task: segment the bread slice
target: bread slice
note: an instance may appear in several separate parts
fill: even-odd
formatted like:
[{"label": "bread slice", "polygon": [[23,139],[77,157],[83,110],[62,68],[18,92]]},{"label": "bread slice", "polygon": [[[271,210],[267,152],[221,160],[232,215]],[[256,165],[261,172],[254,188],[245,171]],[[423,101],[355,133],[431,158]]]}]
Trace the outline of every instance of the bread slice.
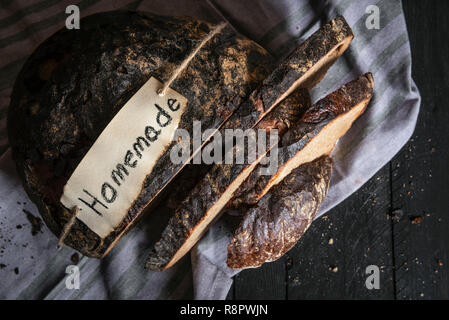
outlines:
[{"label": "bread slice", "polygon": [[367,73],[350,82],[313,105],[296,125],[283,136],[283,146],[280,150],[280,168],[272,177],[262,175],[260,169],[255,170],[235,194],[228,206],[240,209],[244,216],[228,247],[228,267],[235,268],[257,267],[265,262],[274,261],[290,250],[309,227],[327,193],[332,165],[331,161],[328,157],[338,139],[350,128],[352,124],[364,111],[372,96],[374,82],[371,74]]},{"label": "bread slice", "polygon": [[[243,103],[223,126],[225,128],[232,128],[239,127],[243,129],[250,128],[263,118],[267,114],[281,101],[298,88],[312,89],[321,80],[337,58],[341,56],[348,47],[354,37],[351,29],[342,15],[337,17],[324,25],[300,45],[286,58],[278,65],[262,83],[260,87],[252,92],[249,99]],[[252,118],[252,122],[242,122],[241,119],[250,113],[254,113],[258,115]]]},{"label": "bread slice", "polygon": [[[296,89],[307,89],[312,87],[320,81],[330,66],[348,47],[353,37],[352,32],[343,17],[339,16],[318,30],[279,65],[263,82],[260,88],[252,93],[249,100],[231,116],[225,128],[240,128],[245,129],[257,126],[261,122],[259,127],[262,128],[268,123],[263,121],[275,107]],[[257,166],[264,156],[262,155],[249,165],[215,165],[207,175],[197,185],[183,202],[169,222],[160,239],[155,245],[146,263],[146,267],[155,270],[163,270],[170,267],[189,251],[207,229],[211,222],[215,220],[239,187]],[[276,119],[282,121],[287,119]]]},{"label": "bread slice", "polygon": [[318,157],[330,154],[338,139],[345,134],[352,124],[364,111],[373,95],[374,81],[371,73],[367,73],[346,84],[313,105],[292,128],[285,133],[282,139],[282,147],[279,151],[279,170],[271,176],[262,175],[260,165],[236,192],[233,199],[228,203],[228,207],[236,208],[242,205],[254,205],[274,186],[281,181],[293,170],[303,164],[312,161]]},{"label": "bread slice", "polygon": [[[212,221],[216,218],[238,187],[249,175],[266,153],[262,153],[252,164],[215,164],[195,186],[188,195],[180,204],[171,218],[160,239],[155,245],[146,263],[146,267],[155,270],[163,270],[168,268],[183,256],[196,243]],[[281,135],[287,130],[290,124],[299,120],[299,118],[310,105],[310,98],[307,89],[299,89],[283,101],[266,117],[255,127],[267,130],[277,129]],[[237,146],[233,147],[233,156],[235,157],[238,150]],[[254,119],[252,115],[248,115],[249,120]],[[244,117],[242,122],[247,122]]]}]

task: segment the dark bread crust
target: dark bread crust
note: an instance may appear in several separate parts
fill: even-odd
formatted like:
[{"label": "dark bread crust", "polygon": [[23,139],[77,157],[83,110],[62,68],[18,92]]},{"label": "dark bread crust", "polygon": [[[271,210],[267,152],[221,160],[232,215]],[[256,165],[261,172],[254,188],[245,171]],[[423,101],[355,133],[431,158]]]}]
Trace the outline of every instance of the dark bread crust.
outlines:
[{"label": "dark bread crust", "polygon": [[[231,117],[224,127],[248,129],[252,127],[275,111],[274,107],[279,103],[284,103],[288,100],[287,96],[298,89],[309,89],[319,82],[332,64],[342,53],[346,49],[353,37],[352,31],[343,17],[339,16],[322,27],[295,50],[277,66],[255,91],[251,93],[250,97]],[[155,244],[146,263],[146,267],[153,270],[163,270],[170,267],[192,244],[199,240],[199,233],[210,224],[209,219],[217,214],[214,207],[215,203],[224,201],[222,197],[231,190],[230,186],[242,176],[243,171],[247,169],[249,165],[232,164],[234,165],[214,165],[205,177],[197,184],[188,197],[184,200],[171,218],[159,241]],[[267,118],[266,122],[258,123],[268,129],[278,120],[278,128],[282,127],[283,118],[273,119]],[[281,106],[277,109],[284,110],[288,109],[286,105]],[[300,106],[301,100],[296,104]],[[285,124],[284,129],[289,126]]]},{"label": "dark bread crust", "polygon": [[[37,206],[44,220],[53,233],[58,236],[70,217],[59,201],[63,187],[73,171],[99,135],[117,112],[136,91],[152,76],[165,82],[172,72],[211,29],[212,24],[188,18],[166,17],[128,12],[108,12],[82,18],[80,31],[63,29],[41,44],[25,64],[15,83],[8,115],[8,133],[13,156],[25,189],[31,199]],[[272,69],[272,59],[265,50],[253,42],[237,35],[228,27],[207,43],[179,77],[170,86],[188,99],[187,111],[182,117],[180,127],[191,131],[193,120],[201,120],[203,128],[215,128],[229,116],[244,99]],[[146,179],[140,196],[136,199],[122,223],[106,239],[101,239],[77,219],[64,243],[88,256],[102,257],[128,227],[132,224],[158,192],[182,167],[172,165],[167,152],[159,161],[152,172]]]},{"label": "dark bread crust", "polygon": [[[278,149],[279,155],[278,165],[282,166],[315,137],[317,133],[331,121],[340,115],[348,112],[351,108],[364,101],[371,99],[373,92],[373,79],[371,74],[367,73],[349,82],[340,88],[325,97],[306,110],[299,121],[293,124],[289,130],[283,136],[281,142],[281,148]],[[228,208],[237,208],[241,206],[255,205],[263,196],[262,192],[272,176],[262,174],[263,166],[259,165],[238,189],[228,204]]]},{"label": "dark bread crust", "polygon": [[324,64],[319,67],[300,87],[310,89],[320,82],[329,68],[334,62],[345,50],[353,38],[353,33],[343,16],[339,16],[324,25],[301,44],[283,60],[263,82],[261,90],[251,94],[251,99],[255,105],[259,105],[258,110],[263,110],[265,111],[273,105],[279,97],[279,92],[286,93],[297,88],[295,84],[297,80],[305,76],[313,66],[317,66],[320,60],[321,60],[332,52]]},{"label": "dark bread crust", "polygon": [[[206,174],[195,186],[184,200],[179,205],[170,219],[167,226],[163,232],[160,239],[154,246],[147,260],[146,267],[152,270],[160,271],[165,269],[171,261],[178,250],[188,241],[191,234],[205,218],[213,206],[248,165],[247,163],[241,164],[236,164],[214,164]],[[310,97],[307,89],[299,89],[283,101],[255,127],[269,131],[277,128],[280,138],[285,132],[290,124],[298,121],[305,111],[310,105]],[[261,113],[254,112],[246,117],[239,119],[238,125],[251,123],[255,123],[258,117]],[[235,156],[237,149],[235,146],[233,150]]]},{"label": "dark bread crust", "polygon": [[261,266],[264,262],[270,262],[278,259],[294,246],[310,225],[314,218],[321,203],[326,196],[329,185],[332,169],[332,162],[329,157],[325,156],[312,162],[304,164],[295,169],[259,201],[257,205],[244,211],[244,216],[228,247],[227,266],[236,269]]},{"label": "dark bread crust", "polygon": [[[249,98],[243,104],[231,117],[226,123],[225,128],[250,128],[279,102],[295,90],[300,88],[309,90],[319,83],[333,63],[346,49],[353,38],[353,33],[343,16],[339,16],[322,26],[321,28],[301,44],[275,67],[271,73],[265,78],[258,88],[251,93]],[[251,113],[256,114],[250,118],[247,116]],[[320,65],[323,60],[327,61]],[[241,121],[246,118],[245,122]]]},{"label": "dark bread crust", "polygon": [[[270,176],[262,175],[259,168],[254,170],[229,203],[229,206],[239,210],[243,216],[242,220],[228,247],[228,266],[235,269],[253,267],[257,267],[266,262],[274,261],[291,249],[308,228],[326,195],[329,186],[332,164],[331,159],[326,156],[302,165],[292,170],[280,183],[273,185],[267,193],[266,187],[276,175]],[[365,106],[372,96],[374,82],[371,74],[367,73],[346,84],[317,102],[305,112],[301,119],[282,138],[283,147],[279,149],[279,164],[281,168],[299,152],[316,136],[321,129],[333,120],[361,104]]]}]

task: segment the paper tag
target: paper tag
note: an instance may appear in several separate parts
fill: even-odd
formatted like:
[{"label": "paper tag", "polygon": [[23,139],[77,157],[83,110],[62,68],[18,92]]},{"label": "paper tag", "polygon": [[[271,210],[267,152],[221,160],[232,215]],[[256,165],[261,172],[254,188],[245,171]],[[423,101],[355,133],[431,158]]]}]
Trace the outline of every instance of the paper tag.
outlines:
[{"label": "paper tag", "polygon": [[175,131],[186,108],[187,100],[184,96],[169,88],[163,97],[156,93],[164,85],[153,77],[147,81],[116,115],[101,134],[79,164],[65,186],[60,200],[63,205],[69,209],[77,206],[81,209],[76,217],[102,238],[106,237],[110,232],[122,222],[132,204],[140,193],[146,176],[150,174],[157,161],[166,150],[173,139]]}]

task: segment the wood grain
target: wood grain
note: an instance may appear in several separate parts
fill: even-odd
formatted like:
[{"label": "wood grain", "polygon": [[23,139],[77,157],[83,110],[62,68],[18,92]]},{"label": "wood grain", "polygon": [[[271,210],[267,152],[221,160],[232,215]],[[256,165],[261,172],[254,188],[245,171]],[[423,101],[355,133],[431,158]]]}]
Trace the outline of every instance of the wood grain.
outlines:
[{"label": "wood grain", "polygon": [[449,2],[438,1],[438,8],[427,2],[405,1],[404,6],[412,49],[413,69],[413,76],[422,95],[421,111],[413,138],[392,161],[392,183],[393,207],[397,216],[394,225],[396,279],[397,299],[449,299],[448,267],[449,263],[449,219],[447,215],[449,206],[449,181],[446,167],[449,162],[449,125],[449,98],[447,94],[449,65],[449,45],[447,39],[449,32],[449,23],[446,15],[449,9]]},{"label": "wood grain", "polygon": [[256,269],[248,269],[241,272],[235,277],[234,287],[235,289],[235,299],[243,300],[241,299],[274,299],[276,300],[287,299],[286,282],[287,277],[286,268],[286,255],[280,259],[271,263],[267,263]]}]

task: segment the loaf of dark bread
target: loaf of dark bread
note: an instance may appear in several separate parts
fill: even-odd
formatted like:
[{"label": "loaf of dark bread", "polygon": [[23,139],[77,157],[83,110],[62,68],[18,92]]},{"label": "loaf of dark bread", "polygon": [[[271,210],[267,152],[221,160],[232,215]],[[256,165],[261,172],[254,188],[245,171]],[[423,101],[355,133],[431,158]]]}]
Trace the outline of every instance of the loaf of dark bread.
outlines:
[{"label": "loaf of dark bread", "polygon": [[[301,114],[310,104],[309,97],[296,90],[308,90],[319,82],[336,59],[346,50],[353,38],[352,30],[343,17],[340,16],[324,25],[297,48],[278,65],[262,83],[261,87],[251,93],[250,97],[230,118],[225,127],[249,129],[253,128],[269,130],[274,127],[284,134],[289,125],[285,121],[293,125],[299,119],[295,117],[289,118],[296,106],[296,113]],[[193,188],[191,192],[175,211],[163,233],[160,240],[155,244],[146,263],[146,267],[155,270],[163,270],[169,268],[188,252],[193,245],[199,240],[208,227],[220,214],[239,187],[257,166],[257,160],[249,164],[235,164],[229,165],[215,164],[202,180]],[[317,153],[311,161],[321,156]]]},{"label": "loaf of dark bread", "polygon": [[[213,26],[209,23],[188,18],[165,17],[131,12],[108,12],[94,15],[81,19],[81,30],[62,29],[40,45],[25,64],[16,81],[13,91],[8,117],[9,140],[20,177],[29,196],[36,205],[46,224],[56,236],[60,236],[63,228],[70,218],[70,213],[61,206],[60,199],[65,184],[81,160],[110,121],[122,107],[151,76],[165,83],[192,50],[210,31]],[[203,129],[218,128],[272,70],[272,59],[265,50],[253,42],[235,33],[229,26],[207,42],[170,87],[188,99],[186,112],[182,116],[179,127],[191,132],[193,120],[200,120]],[[103,240],[77,218],[65,240],[66,244],[88,256],[103,257],[155,199],[159,193],[184,166],[171,163],[168,150],[159,159],[152,171],[146,178],[139,196],[135,200],[122,222]]]}]

